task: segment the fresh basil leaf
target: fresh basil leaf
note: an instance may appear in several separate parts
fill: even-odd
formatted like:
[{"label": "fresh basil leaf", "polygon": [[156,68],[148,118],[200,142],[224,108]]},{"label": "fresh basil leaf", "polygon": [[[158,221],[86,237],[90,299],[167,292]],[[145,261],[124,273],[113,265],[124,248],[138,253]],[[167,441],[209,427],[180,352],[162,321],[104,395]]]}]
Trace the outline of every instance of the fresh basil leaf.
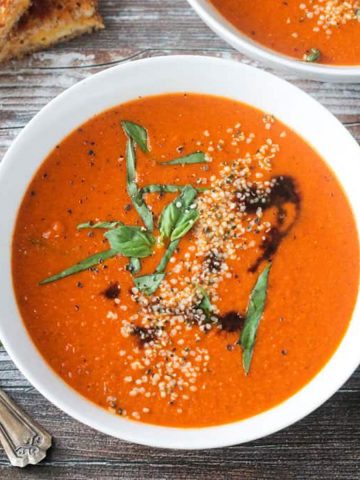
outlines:
[{"label": "fresh basil leaf", "polygon": [[316,48],[309,48],[311,49],[307,50],[304,56],[304,60],[307,62],[315,62],[320,59],[321,54],[320,50]]},{"label": "fresh basil leaf", "polygon": [[43,285],[57,281],[77,273],[87,270],[92,267],[106,260],[116,256],[119,252],[115,250],[111,249],[106,251],[98,253],[87,258],[81,261],[73,266],[66,269],[61,272],[54,275],[42,281],[38,284]]},{"label": "fresh basil leaf", "polygon": [[199,151],[198,151],[182,157],[179,157],[172,160],[164,162],[161,162],[161,165],[185,165],[203,163],[207,163],[206,157],[204,153]]},{"label": "fresh basil leaf", "polygon": [[151,212],[144,201],[141,192],[138,188],[136,181],[136,159],[134,147],[132,138],[130,138],[127,143],[126,154],[127,182],[127,191],[137,212],[142,219],[147,229],[151,232],[153,229],[153,217]]},{"label": "fresh basil leaf", "polygon": [[140,272],[141,268],[141,262],[139,258],[134,258],[136,257],[132,258],[131,258],[129,263],[126,268],[132,274],[136,274]]},{"label": "fresh basil leaf", "polygon": [[271,268],[271,264],[268,264],[259,276],[255,285],[251,293],[247,310],[244,327],[241,334],[239,342],[243,351],[243,365],[246,375],[249,373],[254,349],[258,328],[264,311],[267,295],[269,273]]},{"label": "fresh basil leaf", "polygon": [[159,227],[162,240],[163,239],[171,238],[171,236],[177,225],[177,224],[185,214],[192,204],[197,195],[196,190],[190,185],[186,185],[181,194],[164,208],[161,214],[159,222]]},{"label": "fresh basil leaf", "polygon": [[152,234],[142,231],[141,227],[123,225],[115,229],[107,231],[104,236],[109,242],[112,249],[117,251],[120,254],[129,257],[143,258],[152,255],[152,248],[155,242],[155,239]]},{"label": "fresh basil leaf", "polygon": [[106,221],[102,222],[96,222],[98,223],[88,222],[77,225],[77,229],[79,230],[86,229],[112,229],[117,227],[121,225],[123,225],[123,223],[119,221],[107,222],[109,221]]},{"label": "fresh basil leaf", "polygon": [[[169,244],[159,264],[156,269],[154,274],[150,275],[146,275],[142,277],[138,277],[134,279],[137,288],[147,295],[150,295],[155,292],[165,277],[165,271],[168,264],[172,256],[178,247],[181,239],[176,239]],[[149,288],[149,283],[152,288]],[[140,280],[137,282],[138,278]]]},{"label": "fresh basil leaf", "polygon": [[154,227],[153,226],[153,217],[152,213],[146,204],[142,196],[139,191],[138,191],[137,195],[131,197],[132,202],[135,208],[139,215],[142,219],[144,224],[148,231],[152,232]]},{"label": "fresh basil leaf", "polygon": [[158,288],[165,277],[165,273],[156,273],[154,274],[146,275],[134,278],[135,285],[140,291],[146,295],[152,295]]},{"label": "fresh basil leaf", "polygon": [[180,240],[176,240],[171,242],[165,252],[154,274],[146,275],[139,277],[134,278],[135,286],[146,295],[150,295],[154,293],[160,285],[165,277],[165,270],[167,265],[169,261],[179,244]]},{"label": "fresh basil leaf", "polygon": [[211,304],[209,295],[206,290],[202,287],[199,287],[199,290],[202,296],[202,299],[197,308],[201,309],[205,315],[206,317],[207,322],[210,322],[213,309],[212,305]]},{"label": "fresh basil leaf", "polygon": [[170,237],[171,241],[173,241],[182,238],[193,226],[198,219],[200,215],[197,209],[192,209],[190,210],[186,210],[182,216],[181,216],[172,232]]},{"label": "fresh basil leaf", "polygon": [[165,275],[165,270],[168,263],[178,246],[181,238],[183,236],[190,230],[197,219],[199,215],[198,211],[194,208],[190,208],[197,194],[196,190],[190,185],[184,187],[182,192],[175,200],[165,207],[161,215],[159,223],[159,227],[162,239],[166,238],[171,240],[155,272],[156,274],[160,273]]},{"label": "fresh basil leaf", "polygon": [[184,187],[184,186],[180,185],[164,184],[152,184],[141,188],[140,190],[142,194],[153,193],[174,193],[183,191]]},{"label": "fresh basil leaf", "polygon": [[146,129],[140,125],[130,121],[122,121],[121,124],[123,129],[127,136],[135,142],[140,148],[145,154],[149,151],[148,144],[148,134]]},{"label": "fresh basil leaf", "polygon": [[[180,192],[184,191],[185,185],[163,184],[152,184],[142,187],[140,190],[141,194],[156,193],[173,193]],[[203,192],[208,190],[208,188],[204,187],[198,187],[195,189],[199,192]]]},{"label": "fresh basil leaf", "polygon": [[164,208],[161,214],[159,221],[159,228],[161,236],[161,240],[167,239],[171,237],[172,232],[175,227],[178,220],[181,214],[182,209],[181,206],[182,205],[179,201],[178,208],[175,203],[171,202]]},{"label": "fresh basil leaf", "polygon": [[164,273],[168,263],[169,263],[170,259],[176,250],[179,244],[180,240],[178,239],[176,240],[171,242],[168,246],[157,268],[156,269],[156,273]]},{"label": "fresh basil leaf", "polygon": [[130,196],[137,194],[138,190],[136,183],[136,158],[133,140],[129,139],[126,145],[126,166],[127,182],[127,186],[128,192]]}]

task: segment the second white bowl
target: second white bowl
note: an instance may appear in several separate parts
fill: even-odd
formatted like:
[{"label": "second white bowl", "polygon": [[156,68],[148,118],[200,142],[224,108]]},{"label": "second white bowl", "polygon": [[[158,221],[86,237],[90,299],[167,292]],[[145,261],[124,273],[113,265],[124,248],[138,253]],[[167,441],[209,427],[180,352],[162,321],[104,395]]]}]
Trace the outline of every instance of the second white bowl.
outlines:
[{"label": "second white bowl", "polygon": [[244,34],[222,16],[214,6],[207,0],[188,0],[189,3],[206,24],[218,35],[229,44],[239,51],[252,58],[259,61],[265,65],[273,68],[291,71],[298,74],[303,78],[333,82],[356,82],[360,81],[360,66],[338,66],[322,65],[311,63],[307,63],[290,57],[270,49],[252,40],[251,38]]}]

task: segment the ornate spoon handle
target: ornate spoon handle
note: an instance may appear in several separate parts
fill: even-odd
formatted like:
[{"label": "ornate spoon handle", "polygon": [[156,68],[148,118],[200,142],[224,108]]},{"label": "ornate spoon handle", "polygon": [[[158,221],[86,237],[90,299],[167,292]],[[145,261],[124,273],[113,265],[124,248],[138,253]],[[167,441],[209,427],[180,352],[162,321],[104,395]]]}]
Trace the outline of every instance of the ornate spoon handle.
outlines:
[{"label": "ornate spoon handle", "polygon": [[36,464],[45,458],[47,449],[51,447],[51,438],[50,434],[34,421],[13,402],[4,392],[0,390],[0,440],[9,458],[12,465],[19,467],[24,467],[29,464]]}]

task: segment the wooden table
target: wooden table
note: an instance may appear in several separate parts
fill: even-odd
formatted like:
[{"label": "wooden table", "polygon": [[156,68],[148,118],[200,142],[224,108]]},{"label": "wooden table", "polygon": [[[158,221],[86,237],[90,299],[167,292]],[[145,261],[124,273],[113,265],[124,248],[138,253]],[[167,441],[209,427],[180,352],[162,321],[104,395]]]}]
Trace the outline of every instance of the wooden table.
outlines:
[{"label": "wooden table", "polygon": [[[108,437],[80,424],[53,406],[28,383],[2,349],[0,353],[0,386],[54,435],[54,446],[46,460],[37,466],[21,470],[10,467],[4,452],[0,452],[0,479],[75,480],[140,479],[255,479],[303,480],[360,479],[360,369],[338,393],[316,412],[297,424],[272,436],[249,444],[216,450],[187,452],[158,450],[131,444]],[[0,67],[0,160],[20,130],[48,101],[77,82],[112,65],[150,56],[189,53],[231,58],[248,63],[254,63],[234,51],[212,33],[193,12],[185,0],[100,0],[107,27],[103,32],[77,40],[19,62]],[[340,85],[312,82],[289,75],[281,75],[308,92],[334,113],[360,142],[360,84]],[[6,206],[2,206],[0,214],[6,214]]]}]

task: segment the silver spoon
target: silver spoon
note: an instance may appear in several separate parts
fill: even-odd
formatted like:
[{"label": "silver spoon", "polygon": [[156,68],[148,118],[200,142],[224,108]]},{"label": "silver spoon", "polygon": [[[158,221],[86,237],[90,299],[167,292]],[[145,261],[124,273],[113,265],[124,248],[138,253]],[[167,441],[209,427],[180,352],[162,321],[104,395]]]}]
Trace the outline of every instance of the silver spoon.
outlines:
[{"label": "silver spoon", "polygon": [[0,389],[0,440],[13,466],[24,467],[30,464],[36,464],[45,458],[47,450],[50,448],[52,442],[50,434],[28,416],[23,410],[18,407],[11,398]]}]

